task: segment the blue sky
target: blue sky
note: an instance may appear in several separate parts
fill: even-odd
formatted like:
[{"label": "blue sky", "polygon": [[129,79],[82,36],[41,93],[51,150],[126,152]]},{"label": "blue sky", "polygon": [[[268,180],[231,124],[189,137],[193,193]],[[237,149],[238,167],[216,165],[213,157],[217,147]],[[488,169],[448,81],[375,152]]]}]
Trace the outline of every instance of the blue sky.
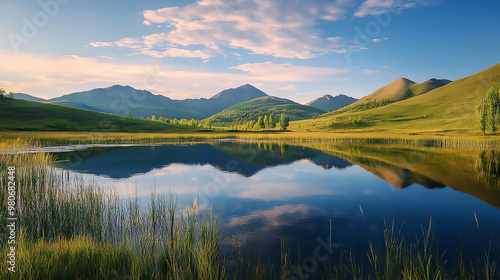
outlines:
[{"label": "blue sky", "polygon": [[304,103],[326,94],[336,95],[341,93],[360,98],[400,77],[422,82],[430,78],[458,79],[479,72],[500,62],[500,5],[499,1],[431,0],[231,0],[171,1],[117,1],[40,0],[36,1],[1,1],[0,18],[0,86],[9,91],[22,92],[45,98],[50,98],[73,92],[117,84],[128,85],[177,99],[209,97],[224,89],[250,83],[270,94]]}]

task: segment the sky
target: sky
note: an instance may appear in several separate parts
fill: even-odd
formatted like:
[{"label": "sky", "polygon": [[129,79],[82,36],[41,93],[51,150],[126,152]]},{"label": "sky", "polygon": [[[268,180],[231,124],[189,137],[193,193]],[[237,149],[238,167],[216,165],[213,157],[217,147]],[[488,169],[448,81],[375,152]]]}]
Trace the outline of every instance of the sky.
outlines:
[{"label": "sky", "polygon": [[223,90],[249,83],[269,94],[305,103],[326,94],[334,95],[343,94],[360,98],[401,77],[405,77],[419,83],[431,78],[459,79],[476,73],[500,63],[500,2],[492,0],[477,1],[463,0],[203,0],[196,1],[164,0],[135,1],[129,0],[38,0],[14,1],[0,0],[0,86],[9,91],[25,93],[44,98],[53,98],[69,93],[120,84],[146,90],[175,99],[210,97]]}]

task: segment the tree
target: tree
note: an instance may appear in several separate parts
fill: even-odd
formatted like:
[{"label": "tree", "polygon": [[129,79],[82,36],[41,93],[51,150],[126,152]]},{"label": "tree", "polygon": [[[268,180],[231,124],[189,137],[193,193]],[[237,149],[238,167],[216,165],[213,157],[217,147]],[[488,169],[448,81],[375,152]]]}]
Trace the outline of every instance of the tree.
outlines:
[{"label": "tree", "polygon": [[249,129],[253,129],[254,125],[255,125],[253,121],[251,119],[247,124],[247,128]]},{"label": "tree", "polygon": [[272,129],[276,128],[276,117],[274,113],[272,112],[270,115],[269,120],[269,121],[270,126],[268,126]]},{"label": "tree", "polygon": [[211,120],[207,120],[206,124],[206,128],[208,129],[212,129],[212,125]]},{"label": "tree", "polygon": [[283,131],[287,131],[286,130],[289,125],[289,117],[283,113],[281,115],[279,125],[280,123],[280,127]]},{"label": "tree", "polygon": [[9,92],[8,96],[9,97],[7,98],[14,99],[14,93],[13,92]]},{"label": "tree", "polygon": [[191,119],[189,122],[189,124],[193,127],[199,126],[198,125],[198,121],[194,119]]},{"label": "tree", "polygon": [[131,117],[131,112],[129,110],[128,114],[128,117]]},{"label": "tree", "polygon": [[478,117],[479,128],[485,135],[487,125],[487,121],[488,109],[487,101],[484,99],[480,99],[476,108],[477,117]]},{"label": "tree", "polygon": [[155,115],[152,115],[151,120],[155,121],[156,119]]},{"label": "tree", "polygon": [[264,125],[266,129],[270,128],[270,126],[269,117],[266,115],[265,114],[264,121]]},{"label": "tree", "polygon": [[0,88],[0,99],[1,99],[5,96],[3,95],[7,92],[2,88]]},{"label": "tree", "polygon": [[265,127],[264,119],[263,117],[259,117],[258,120],[257,125],[258,123],[258,127],[261,129],[264,129]]},{"label": "tree", "polygon": [[499,109],[500,105],[500,100],[499,91],[495,90],[492,86],[488,91],[486,95],[487,106],[488,114],[487,112],[488,118],[487,117],[488,124],[489,124],[493,134],[495,134],[498,128],[497,126],[498,122]]}]

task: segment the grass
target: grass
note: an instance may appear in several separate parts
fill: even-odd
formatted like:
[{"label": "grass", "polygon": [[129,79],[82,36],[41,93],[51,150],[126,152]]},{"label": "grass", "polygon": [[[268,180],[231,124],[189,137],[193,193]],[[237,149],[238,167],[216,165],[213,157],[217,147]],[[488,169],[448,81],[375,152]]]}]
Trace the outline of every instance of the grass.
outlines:
[{"label": "grass", "polygon": [[145,133],[137,132],[133,133],[115,132],[42,132],[38,131],[24,132],[0,132],[0,142],[19,139],[26,141],[34,140],[43,146],[52,145],[81,144],[148,144],[172,142],[226,139],[261,140],[272,141],[284,141],[297,143],[318,142],[357,143],[386,144],[401,144],[417,146],[449,147],[454,148],[493,148],[500,147],[500,142],[498,136],[494,135],[481,136],[471,135],[465,136],[461,134],[453,133],[442,134],[442,133],[421,134],[409,132],[385,132],[381,131],[365,132],[299,132],[289,131],[285,132],[277,131],[234,131],[216,130],[208,132],[170,132],[166,133],[154,132]]},{"label": "grass", "polygon": [[[48,154],[0,153],[0,199],[2,203],[0,221],[0,250],[5,257],[7,253],[6,204],[7,166],[16,166],[17,204],[18,231],[16,244],[17,262],[17,273],[9,273],[4,266],[0,271],[0,279],[289,279],[309,276],[313,279],[499,279],[499,257],[495,246],[490,245],[479,259],[470,259],[459,249],[456,258],[447,257],[454,254],[439,251],[432,234],[432,223],[426,228],[422,228],[421,236],[414,241],[405,240],[394,223],[385,226],[383,244],[370,243],[369,252],[360,252],[347,248],[338,254],[331,254],[322,267],[312,272],[302,268],[301,255],[291,255],[283,238],[280,253],[282,261],[278,264],[272,264],[236,245],[233,252],[224,252],[221,246],[222,230],[218,215],[202,214],[196,201],[184,209],[175,200],[175,196],[164,196],[152,193],[145,206],[141,207],[141,199],[134,195],[120,200],[113,191],[105,191],[98,185],[69,176],[50,167],[52,159]],[[0,151],[29,148],[33,143],[16,140],[8,142],[0,142]],[[454,263],[449,263],[448,259],[457,259]]]},{"label": "grass", "polygon": [[[206,218],[200,213],[196,200],[193,206],[183,211],[179,209],[174,197],[166,197],[153,193],[145,209],[140,207],[141,201],[136,195],[121,201],[113,191],[108,192],[92,183],[69,177],[66,173],[59,173],[49,166],[52,159],[47,154],[10,154],[0,153],[0,198],[2,202],[0,236],[0,250],[5,257],[8,252],[6,222],[7,214],[7,177],[5,171],[8,166],[16,166],[17,204],[18,231],[17,250],[17,273],[9,273],[5,268],[0,271],[0,279],[69,279],[102,279],[130,277],[132,279],[220,279],[225,277],[224,259],[220,249],[218,218],[210,215]],[[27,149],[30,143],[15,141],[1,146],[1,150],[12,149]]]},{"label": "grass", "polygon": [[96,132],[182,132],[191,132],[196,130],[187,127],[144,120],[136,118],[120,116],[63,106],[24,100],[10,99],[5,98],[0,100],[0,131],[73,131]]}]

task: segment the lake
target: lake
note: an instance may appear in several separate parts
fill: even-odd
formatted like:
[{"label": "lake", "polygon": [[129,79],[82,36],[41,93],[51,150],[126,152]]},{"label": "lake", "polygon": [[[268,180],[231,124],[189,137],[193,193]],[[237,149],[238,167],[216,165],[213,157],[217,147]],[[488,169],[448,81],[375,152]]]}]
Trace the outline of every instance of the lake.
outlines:
[{"label": "lake", "polygon": [[431,221],[436,242],[452,258],[457,249],[464,248],[472,255],[479,254],[492,243],[492,249],[500,250],[500,185],[498,170],[500,166],[500,153],[492,150],[431,148],[394,145],[343,144],[327,142],[289,143],[241,141],[212,141],[144,146],[86,146],[51,149],[58,161],[55,165],[58,169],[67,170],[74,176],[87,177],[125,197],[136,192],[144,203],[153,192],[160,194],[175,194],[179,203],[185,207],[197,197],[202,210],[221,214],[223,223],[224,243],[226,247],[239,246],[250,248],[273,263],[279,263],[280,251],[283,244],[302,259],[315,256],[315,250],[331,242],[334,249],[339,251],[352,249],[362,252],[368,249],[368,240],[382,243],[384,230],[393,223],[407,240],[413,241]]}]

